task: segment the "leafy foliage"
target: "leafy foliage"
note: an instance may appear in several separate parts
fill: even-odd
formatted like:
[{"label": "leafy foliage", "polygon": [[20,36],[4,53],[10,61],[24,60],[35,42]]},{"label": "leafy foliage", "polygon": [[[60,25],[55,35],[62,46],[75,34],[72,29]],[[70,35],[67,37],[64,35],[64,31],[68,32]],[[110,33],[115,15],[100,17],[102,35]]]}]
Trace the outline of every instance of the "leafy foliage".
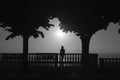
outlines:
[{"label": "leafy foliage", "polygon": [[0,22],[4,23],[3,24],[3,26],[8,27],[12,27],[8,29],[9,28],[5,29],[8,30],[8,31],[13,33],[5,39],[7,39],[15,37],[16,34],[16,36],[20,35],[22,36],[27,35],[28,37],[33,36],[35,37],[33,38],[35,38],[39,37],[39,33],[43,38],[44,36],[44,34],[40,31],[37,30],[39,29],[37,28],[42,27],[47,30],[51,27],[49,26],[53,26],[53,25],[49,23],[49,19],[51,18],[51,14],[50,12],[52,8],[52,2],[40,1],[24,0],[25,1],[20,0],[22,1],[16,0],[12,0],[4,2],[3,2],[0,9],[1,9],[0,18]]},{"label": "leafy foliage", "polygon": [[83,1],[82,0],[78,2],[76,1],[67,2],[69,1],[64,2],[66,1],[59,3],[63,5],[59,7],[58,6],[55,13],[57,17],[58,17],[61,22],[60,27],[61,25],[61,29],[64,29],[64,31],[68,32],[68,31],[76,33],[77,36],[86,35],[92,35],[96,32],[102,29],[106,29],[108,24],[110,24],[108,23],[112,21],[114,22],[118,22],[120,19],[119,12],[118,10],[120,6],[116,4],[119,4],[116,2],[112,3],[114,2],[101,1],[103,0],[99,1],[99,0],[94,1],[92,0],[86,1],[87,0]]}]

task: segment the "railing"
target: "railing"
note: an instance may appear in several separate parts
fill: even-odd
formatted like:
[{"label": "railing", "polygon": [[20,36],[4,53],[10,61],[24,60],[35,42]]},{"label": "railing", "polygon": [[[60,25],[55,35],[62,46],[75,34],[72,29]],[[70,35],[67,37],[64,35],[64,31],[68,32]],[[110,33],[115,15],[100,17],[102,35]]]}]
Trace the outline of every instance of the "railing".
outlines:
[{"label": "railing", "polygon": [[18,63],[22,63],[22,54],[18,53],[17,54],[13,53],[8,53],[10,54],[6,53],[0,53],[0,63],[6,64],[11,63],[9,64],[15,63],[20,64]]},{"label": "railing", "polygon": [[65,54],[64,59],[63,57],[63,61],[61,61],[61,58],[59,54],[57,53],[39,53],[33,54],[35,53],[30,53],[28,57],[28,59],[29,63],[36,64],[46,65],[53,66],[61,66],[59,65],[64,64],[64,66],[71,66],[80,65],[81,59],[81,54]]},{"label": "railing", "polygon": [[[69,53],[65,54],[64,59],[63,57],[63,61],[61,61],[61,57],[60,57],[59,53],[29,53],[28,56],[28,63],[31,64],[36,64],[47,65],[45,64],[49,65],[48,64],[53,66],[58,65],[56,66],[60,66],[61,63],[62,65],[62,63],[69,66],[72,65],[70,66],[77,65],[81,65],[81,54],[77,53],[79,54]],[[0,64],[22,64],[22,53],[0,53]],[[120,68],[120,58],[99,58],[98,64],[99,62],[99,67],[104,68]]]},{"label": "railing", "polygon": [[101,68],[120,68],[120,58],[100,58],[99,60],[99,64]]},{"label": "railing", "polygon": [[[81,54],[65,54],[64,58],[63,59],[64,64],[65,62],[72,63],[77,63],[81,62]],[[60,55],[58,55],[58,61],[61,62],[60,59]]]},{"label": "railing", "polygon": [[[36,64],[45,65],[60,66],[61,62],[62,63],[65,65],[70,65],[68,66],[73,65],[78,64],[76,65],[80,64],[81,60],[81,54],[73,54],[69,53],[65,54],[64,59],[63,57],[63,61],[61,61],[61,58],[59,54],[57,53],[29,53],[28,56],[28,63],[31,64]],[[22,53],[0,53],[0,63],[7,64],[18,64],[22,63]]]},{"label": "railing", "polygon": [[[77,53],[79,54],[69,53],[65,54],[64,59],[63,57],[63,61],[61,61],[61,57],[60,57],[59,53],[29,53],[28,56],[28,63],[31,64],[47,65],[56,66],[61,66],[59,65],[64,64],[66,66],[71,66],[76,65],[78,66],[79,65],[80,67],[81,63],[81,54]],[[0,64],[22,64],[22,53],[0,53]],[[99,66],[101,68],[120,68],[120,58],[99,58],[98,64]],[[92,60],[92,62],[95,61],[93,62],[97,64],[96,60],[95,62],[96,58],[95,60]],[[91,56],[90,60],[92,59],[93,59]],[[94,67],[94,64],[93,65]]]},{"label": "railing", "polygon": [[31,53],[29,54],[28,55],[28,62],[31,63],[47,63],[56,62],[57,58],[58,55],[55,53],[48,54],[46,53]]}]

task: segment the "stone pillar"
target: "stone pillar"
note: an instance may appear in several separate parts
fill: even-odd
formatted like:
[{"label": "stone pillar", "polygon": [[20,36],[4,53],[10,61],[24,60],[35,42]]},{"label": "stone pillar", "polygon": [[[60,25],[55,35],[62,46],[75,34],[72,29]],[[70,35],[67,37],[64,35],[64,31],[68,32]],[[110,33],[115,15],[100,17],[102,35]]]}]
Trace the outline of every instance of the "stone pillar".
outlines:
[{"label": "stone pillar", "polygon": [[82,54],[81,57],[81,61],[83,70],[84,72],[88,71],[86,72],[91,71],[92,72],[97,70],[98,66],[98,54],[87,54],[89,55]]}]

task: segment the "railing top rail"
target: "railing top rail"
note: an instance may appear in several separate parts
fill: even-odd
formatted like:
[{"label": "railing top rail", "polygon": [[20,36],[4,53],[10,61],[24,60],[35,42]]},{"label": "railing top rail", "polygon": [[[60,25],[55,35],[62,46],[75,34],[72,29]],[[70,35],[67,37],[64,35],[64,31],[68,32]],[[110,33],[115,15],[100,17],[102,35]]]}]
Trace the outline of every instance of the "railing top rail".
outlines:
[{"label": "railing top rail", "polygon": [[[81,53],[65,53],[65,55],[81,55]],[[27,53],[30,54],[61,54],[59,53]],[[0,53],[0,55],[4,54],[8,55],[6,54],[24,54],[22,53]]]},{"label": "railing top rail", "polygon": [[105,60],[109,59],[113,60],[111,59],[120,59],[120,58],[98,58],[101,59],[105,59]]}]

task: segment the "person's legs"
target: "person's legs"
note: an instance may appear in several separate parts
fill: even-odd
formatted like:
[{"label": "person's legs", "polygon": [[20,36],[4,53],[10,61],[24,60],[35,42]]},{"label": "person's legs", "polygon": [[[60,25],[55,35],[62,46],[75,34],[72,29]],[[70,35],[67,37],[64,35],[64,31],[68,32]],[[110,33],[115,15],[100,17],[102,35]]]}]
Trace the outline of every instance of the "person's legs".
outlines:
[{"label": "person's legs", "polygon": [[63,56],[61,56],[61,61],[63,67],[64,62],[63,64]]}]

